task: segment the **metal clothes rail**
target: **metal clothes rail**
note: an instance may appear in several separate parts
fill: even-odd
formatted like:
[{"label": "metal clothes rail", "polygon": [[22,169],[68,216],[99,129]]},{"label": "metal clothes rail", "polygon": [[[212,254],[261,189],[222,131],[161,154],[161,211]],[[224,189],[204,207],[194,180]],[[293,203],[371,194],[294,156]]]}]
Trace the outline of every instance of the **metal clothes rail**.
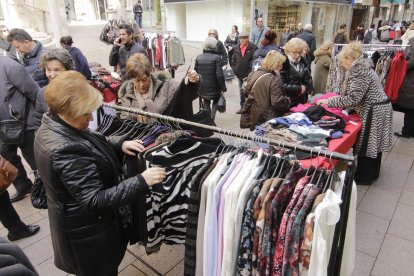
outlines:
[{"label": "metal clothes rail", "polygon": [[[370,49],[374,50],[378,50],[382,48],[387,48],[391,49],[396,48],[400,49],[410,47],[410,45],[391,44],[361,44],[362,50],[366,50]],[[332,50],[332,57],[339,53],[341,48],[348,44],[334,44],[334,46]]]},{"label": "metal clothes rail", "polygon": [[347,224],[348,220],[349,208],[351,198],[354,175],[356,167],[355,158],[352,156],[320,149],[295,144],[257,136],[249,134],[197,123],[164,115],[147,112],[139,109],[135,109],[109,104],[103,103],[102,106],[109,108],[134,114],[143,115],[149,117],[158,119],[162,122],[169,122],[175,125],[184,125],[211,130],[214,132],[226,135],[280,147],[303,151],[308,153],[312,156],[325,156],[331,159],[341,160],[347,162],[347,166],[344,184],[341,197],[342,203],[340,206],[341,216],[335,227],[335,229],[329,263],[327,270],[327,275],[332,276],[340,275],[341,265],[343,252],[345,241]]}]

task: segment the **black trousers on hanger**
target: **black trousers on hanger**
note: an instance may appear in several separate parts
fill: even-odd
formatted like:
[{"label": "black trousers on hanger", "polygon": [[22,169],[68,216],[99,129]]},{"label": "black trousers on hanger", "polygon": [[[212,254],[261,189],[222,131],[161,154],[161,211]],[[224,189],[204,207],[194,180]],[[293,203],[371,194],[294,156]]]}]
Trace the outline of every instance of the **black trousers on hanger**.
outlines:
[{"label": "black trousers on hanger", "polygon": [[354,178],[356,184],[361,185],[371,185],[373,181],[377,180],[379,176],[380,172],[382,153],[378,153],[376,158],[372,158],[364,156],[359,156],[358,159],[357,166]]}]

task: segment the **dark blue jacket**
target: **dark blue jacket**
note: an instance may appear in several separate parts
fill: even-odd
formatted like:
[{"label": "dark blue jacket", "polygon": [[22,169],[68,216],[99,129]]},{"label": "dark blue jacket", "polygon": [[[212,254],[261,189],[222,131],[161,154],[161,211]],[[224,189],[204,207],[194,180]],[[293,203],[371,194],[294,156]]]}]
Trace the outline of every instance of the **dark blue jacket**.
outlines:
[{"label": "dark blue jacket", "polygon": [[312,32],[308,30],[304,30],[302,33],[297,36],[297,38],[299,38],[303,40],[307,43],[309,47],[309,51],[308,56],[310,62],[311,62],[315,59],[314,54],[315,49],[316,51],[316,41],[315,37],[312,33]]},{"label": "dark blue jacket", "polygon": [[23,57],[23,61],[26,67],[27,72],[28,72],[33,79],[37,82],[40,87],[42,87],[48,84],[48,80],[42,68],[40,68],[40,62],[39,62],[41,54],[44,52],[44,49],[41,42],[35,40],[36,45],[31,52],[27,54]]},{"label": "dark blue jacket", "polygon": [[264,58],[265,56],[266,58],[267,53],[271,51],[272,50],[276,50],[282,53],[281,48],[276,45],[266,45],[262,47],[254,52],[253,59],[254,60],[258,58],[259,56]]},{"label": "dark blue jacket", "polygon": [[86,58],[81,51],[81,50],[75,47],[67,47],[66,49],[68,50],[71,56],[74,61],[76,70],[77,71],[81,73],[89,80],[91,77],[91,72],[89,68],[88,62]]}]

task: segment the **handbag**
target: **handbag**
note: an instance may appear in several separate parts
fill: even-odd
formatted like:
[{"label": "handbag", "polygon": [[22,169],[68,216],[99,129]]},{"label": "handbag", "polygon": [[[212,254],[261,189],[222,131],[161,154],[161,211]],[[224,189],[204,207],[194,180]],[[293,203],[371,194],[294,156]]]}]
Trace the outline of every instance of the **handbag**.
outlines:
[{"label": "handbag", "polygon": [[13,165],[7,160],[0,155],[0,193],[1,193],[7,189],[18,175],[18,171],[16,167]]},{"label": "handbag", "polygon": [[235,78],[235,74],[232,68],[228,66],[226,66],[226,67],[223,71],[224,76],[225,80],[230,81],[228,80],[233,80]]},{"label": "handbag", "polygon": [[[194,114],[193,113],[193,117],[191,121],[202,124],[211,126],[213,125],[213,121],[211,117],[211,111],[204,106],[201,99],[199,99],[199,105],[200,109],[198,113]],[[196,133],[197,136],[204,137],[209,137],[213,135],[215,133],[211,130],[205,129],[195,127],[191,129]]]},{"label": "handbag", "polygon": [[[26,124],[25,120],[16,116],[12,108],[11,104],[9,104],[9,111],[11,118],[0,121],[0,139],[3,144],[14,145],[24,144],[25,140]],[[29,100],[27,100],[26,104],[25,113],[25,117],[27,114]]]},{"label": "handbag", "polygon": [[31,201],[34,208],[41,209],[47,209],[47,200],[46,193],[43,182],[40,177],[40,176],[36,170],[35,172],[35,180],[32,186],[31,195]]},{"label": "handbag", "polygon": [[217,111],[221,112],[219,113],[224,113],[226,110],[226,100],[222,93],[217,103]]}]

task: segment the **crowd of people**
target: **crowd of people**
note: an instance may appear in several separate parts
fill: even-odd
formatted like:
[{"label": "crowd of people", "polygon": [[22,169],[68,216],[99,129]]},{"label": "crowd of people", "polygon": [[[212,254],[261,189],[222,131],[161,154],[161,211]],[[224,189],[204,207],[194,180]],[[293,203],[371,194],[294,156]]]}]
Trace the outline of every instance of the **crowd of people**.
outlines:
[{"label": "crowd of people", "polygon": [[[92,74],[86,58],[70,36],[60,38],[61,48],[46,50],[23,29],[8,30],[6,26],[0,26],[0,94],[0,120],[17,119],[25,122],[24,143],[0,143],[0,154],[18,168],[18,175],[13,183],[17,193],[10,197],[7,191],[0,191],[0,220],[9,232],[8,237],[11,241],[31,236],[39,232],[39,226],[23,224],[11,203],[25,198],[33,186],[18,154],[18,149],[33,171],[38,172],[47,194],[49,218],[56,266],[69,273],[80,275],[116,275],[118,266],[124,256],[128,239],[128,226],[124,225],[124,208],[138,193],[146,193],[151,186],[162,182],[166,176],[164,168],[151,168],[134,177],[122,178],[119,158],[122,154],[133,155],[145,149],[141,140],[127,141],[120,137],[105,137],[88,130],[89,122],[93,119],[92,114],[102,103],[102,95],[88,83]],[[194,69],[187,72],[188,82],[173,79],[164,72],[155,72],[144,47],[134,39],[134,31],[129,24],[122,24],[109,56],[109,62],[120,74],[122,85],[118,92],[118,103],[125,107],[136,108],[155,113],[171,115],[171,101],[178,96],[188,92],[186,99],[175,103],[175,109],[192,113],[192,101],[198,97],[201,104],[209,110],[214,126],[219,98],[228,90],[223,70],[229,65],[234,72],[240,96],[240,126],[252,130],[258,125],[288,112],[290,108],[307,103],[310,96],[327,93],[326,86],[334,44],[346,44],[339,54],[339,61],[346,73],[341,93],[335,97],[318,101],[317,105],[353,109],[361,116],[362,129],[354,149],[354,155],[358,157],[357,179],[362,183],[371,182],[378,178],[382,153],[390,149],[392,137],[392,107],[372,66],[362,55],[361,42],[365,44],[390,39],[389,30],[396,31],[395,37],[414,45],[414,23],[396,22],[391,26],[384,23],[381,27],[371,26],[365,31],[362,25],[349,34],[344,23],[331,39],[317,48],[312,24],[298,24],[295,32],[286,24],[279,41],[276,32],[265,26],[262,18],[258,18],[251,35],[233,25],[223,44],[216,29],[209,30],[202,46],[203,53],[196,57]],[[412,105],[406,105],[411,99],[412,89],[413,56],[411,57],[401,94],[408,99],[398,103],[405,113],[404,128],[397,136],[414,137]],[[137,25],[142,25],[142,4],[137,0],[134,10]],[[119,117],[149,123],[149,118],[123,113]],[[315,66],[312,74],[312,62]]]}]

